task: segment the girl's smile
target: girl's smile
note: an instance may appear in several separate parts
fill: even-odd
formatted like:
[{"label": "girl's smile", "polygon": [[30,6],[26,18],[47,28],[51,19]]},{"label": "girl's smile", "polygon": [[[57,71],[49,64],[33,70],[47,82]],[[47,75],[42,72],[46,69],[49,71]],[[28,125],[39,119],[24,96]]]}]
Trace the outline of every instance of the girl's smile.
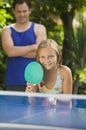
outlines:
[{"label": "girl's smile", "polygon": [[48,47],[46,48],[44,48],[40,49],[39,53],[40,57],[39,55],[39,61],[44,67],[44,68],[48,69],[48,70],[53,68],[54,66],[56,69],[57,63],[57,56],[55,51]]}]

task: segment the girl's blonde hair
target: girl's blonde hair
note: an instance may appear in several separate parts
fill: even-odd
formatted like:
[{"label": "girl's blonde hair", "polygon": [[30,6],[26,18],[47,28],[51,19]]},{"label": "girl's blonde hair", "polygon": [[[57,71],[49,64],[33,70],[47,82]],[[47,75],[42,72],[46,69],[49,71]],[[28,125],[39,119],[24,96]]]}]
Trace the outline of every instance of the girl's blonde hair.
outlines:
[{"label": "girl's blonde hair", "polygon": [[57,65],[61,65],[62,63],[62,56],[61,51],[58,44],[56,43],[57,42],[51,39],[45,39],[47,40],[43,40],[39,45],[37,50],[36,57],[37,61],[39,61],[39,52],[41,48],[45,48],[48,47],[52,49],[56,52],[57,56]]}]

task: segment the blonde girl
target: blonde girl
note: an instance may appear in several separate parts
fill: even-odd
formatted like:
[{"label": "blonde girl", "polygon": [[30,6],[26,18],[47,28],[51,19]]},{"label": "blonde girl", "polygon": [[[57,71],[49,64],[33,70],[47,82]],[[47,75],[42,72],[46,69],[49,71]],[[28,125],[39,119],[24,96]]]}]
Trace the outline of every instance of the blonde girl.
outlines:
[{"label": "blonde girl", "polygon": [[39,45],[37,50],[36,57],[37,61],[43,66],[44,72],[44,76],[43,80],[40,84],[36,85],[31,84],[27,83],[26,92],[38,92],[42,93],[61,94],[59,93],[64,94],[72,94],[72,74],[70,68],[64,65],[62,65],[62,57],[61,52],[59,46],[55,41],[51,39],[49,39],[42,41]]}]

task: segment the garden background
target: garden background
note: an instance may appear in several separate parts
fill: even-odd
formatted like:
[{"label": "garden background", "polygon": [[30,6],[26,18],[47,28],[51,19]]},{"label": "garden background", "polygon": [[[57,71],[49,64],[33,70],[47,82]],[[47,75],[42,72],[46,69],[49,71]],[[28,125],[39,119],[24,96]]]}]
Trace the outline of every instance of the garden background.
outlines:
[{"label": "garden background", "polygon": [[[32,13],[30,16],[30,20],[35,22],[44,24],[47,30],[47,31],[48,38],[51,38],[57,41],[62,51],[62,55],[63,59],[62,60],[65,65],[69,66],[72,71],[73,79],[73,94],[86,94],[86,1],[84,0],[31,0],[32,4]],[[2,48],[1,41],[1,33],[3,26],[10,24],[16,21],[15,20],[15,19],[12,12],[12,0],[0,0],[0,90],[4,90],[5,86],[5,81],[6,63],[7,57]]]}]

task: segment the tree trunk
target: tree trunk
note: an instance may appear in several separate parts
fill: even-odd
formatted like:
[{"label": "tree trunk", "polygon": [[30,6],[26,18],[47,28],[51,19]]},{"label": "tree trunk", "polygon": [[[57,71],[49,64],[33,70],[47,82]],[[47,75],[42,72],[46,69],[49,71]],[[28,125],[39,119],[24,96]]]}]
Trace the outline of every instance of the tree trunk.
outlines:
[{"label": "tree trunk", "polygon": [[78,94],[78,90],[80,85],[79,79],[80,80],[79,76],[81,75],[78,74],[75,81],[73,85],[73,94]]},{"label": "tree trunk", "polygon": [[63,49],[62,54],[63,60],[63,64],[65,64],[70,67],[70,68],[72,71],[73,74],[73,61],[70,59],[74,59],[72,57],[73,45],[75,41],[74,35],[72,22],[73,22],[74,13],[72,12],[68,12],[63,14],[62,13],[61,18],[63,22],[64,28],[64,34]]}]

